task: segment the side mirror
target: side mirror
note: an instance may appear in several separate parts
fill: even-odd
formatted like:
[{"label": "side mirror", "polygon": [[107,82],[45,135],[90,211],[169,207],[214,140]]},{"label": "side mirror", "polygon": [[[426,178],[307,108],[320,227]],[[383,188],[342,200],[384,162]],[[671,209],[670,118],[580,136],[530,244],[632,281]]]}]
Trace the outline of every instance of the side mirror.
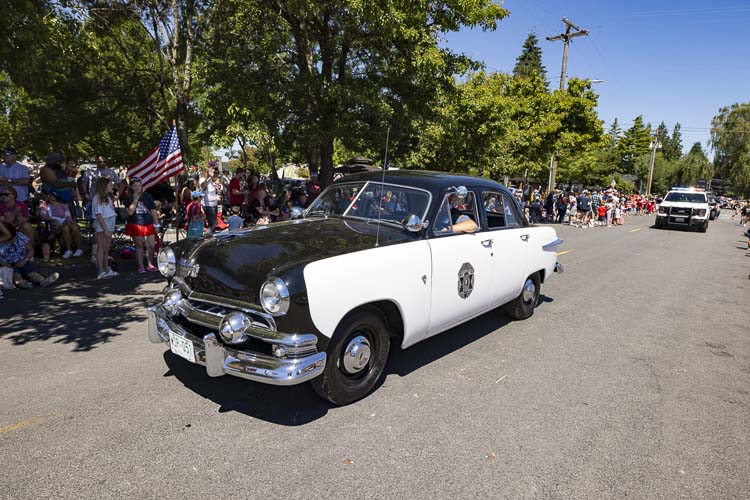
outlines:
[{"label": "side mirror", "polygon": [[296,207],[292,207],[290,212],[291,214],[291,219],[298,219],[302,218],[303,213],[303,209],[301,207],[295,206]]},{"label": "side mirror", "polygon": [[408,231],[414,233],[418,233],[424,229],[428,223],[422,221],[420,217],[414,214],[410,214],[405,217],[402,222],[403,227]]}]

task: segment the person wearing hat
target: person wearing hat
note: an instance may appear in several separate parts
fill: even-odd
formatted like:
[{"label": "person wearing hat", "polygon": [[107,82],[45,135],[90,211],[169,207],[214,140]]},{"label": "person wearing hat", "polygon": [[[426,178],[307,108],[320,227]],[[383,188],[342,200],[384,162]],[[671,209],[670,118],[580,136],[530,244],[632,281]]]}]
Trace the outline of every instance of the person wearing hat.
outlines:
[{"label": "person wearing hat", "polygon": [[197,190],[192,192],[192,200],[188,205],[186,211],[188,223],[187,237],[198,237],[203,236],[205,221],[205,216],[202,209],[201,202],[201,198],[204,196],[202,192]]},{"label": "person wearing hat", "polygon": [[0,186],[10,185],[14,188],[17,194],[17,201],[28,208],[29,186],[31,184],[29,168],[16,161],[16,152],[14,148],[10,147],[6,147],[3,153],[3,163],[0,163]]}]

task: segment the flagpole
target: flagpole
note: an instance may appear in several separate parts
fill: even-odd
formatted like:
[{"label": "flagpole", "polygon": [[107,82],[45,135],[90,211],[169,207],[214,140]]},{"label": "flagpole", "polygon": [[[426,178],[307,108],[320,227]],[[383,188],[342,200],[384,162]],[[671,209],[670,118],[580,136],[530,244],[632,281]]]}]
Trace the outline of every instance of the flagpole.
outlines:
[{"label": "flagpole", "polygon": [[[175,229],[176,233],[176,237],[175,241],[178,242],[179,240],[180,216],[179,207],[181,203],[180,196],[180,185],[179,174],[175,176],[175,195],[176,223],[176,227]],[[176,127],[176,121],[177,120],[173,119],[173,127]]]}]

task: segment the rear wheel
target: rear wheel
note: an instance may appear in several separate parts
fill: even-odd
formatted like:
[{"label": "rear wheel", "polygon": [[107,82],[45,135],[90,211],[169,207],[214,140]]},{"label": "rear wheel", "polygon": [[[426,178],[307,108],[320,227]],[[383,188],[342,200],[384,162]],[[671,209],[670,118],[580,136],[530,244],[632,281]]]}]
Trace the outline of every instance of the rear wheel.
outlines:
[{"label": "rear wheel", "polygon": [[538,303],[540,292],[540,280],[539,273],[534,273],[525,280],[521,293],[515,299],[504,306],[504,310],[512,319],[519,320],[523,320],[533,315],[534,309]]},{"label": "rear wheel", "polygon": [[364,308],[352,312],[343,319],[337,328],[328,346],[326,366],[322,375],[311,380],[312,387],[321,397],[337,405],[346,405],[361,399],[371,392],[383,375],[390,348],[390,336],[386,323],[379,312],[372,308]]}]

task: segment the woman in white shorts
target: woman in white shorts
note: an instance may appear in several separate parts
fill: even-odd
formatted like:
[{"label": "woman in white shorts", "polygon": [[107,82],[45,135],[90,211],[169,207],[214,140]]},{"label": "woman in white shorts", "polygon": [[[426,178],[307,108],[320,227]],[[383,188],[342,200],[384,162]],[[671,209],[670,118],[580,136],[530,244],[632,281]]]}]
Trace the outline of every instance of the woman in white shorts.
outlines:
[{"label": "woman in white shorts", "polygon": [[92,202],[92,214],[94,218],[92,226],[96,234],[96,238],[97,246],[96,253],[97,279],[103,279],[110,278],[119,275],[109,267],[109,252],[113,234],[115,229],[116,213],[112,199],[113,185],[113,181],[105,177],[101,177],[96,181],[95,188],[95,192]]}]

